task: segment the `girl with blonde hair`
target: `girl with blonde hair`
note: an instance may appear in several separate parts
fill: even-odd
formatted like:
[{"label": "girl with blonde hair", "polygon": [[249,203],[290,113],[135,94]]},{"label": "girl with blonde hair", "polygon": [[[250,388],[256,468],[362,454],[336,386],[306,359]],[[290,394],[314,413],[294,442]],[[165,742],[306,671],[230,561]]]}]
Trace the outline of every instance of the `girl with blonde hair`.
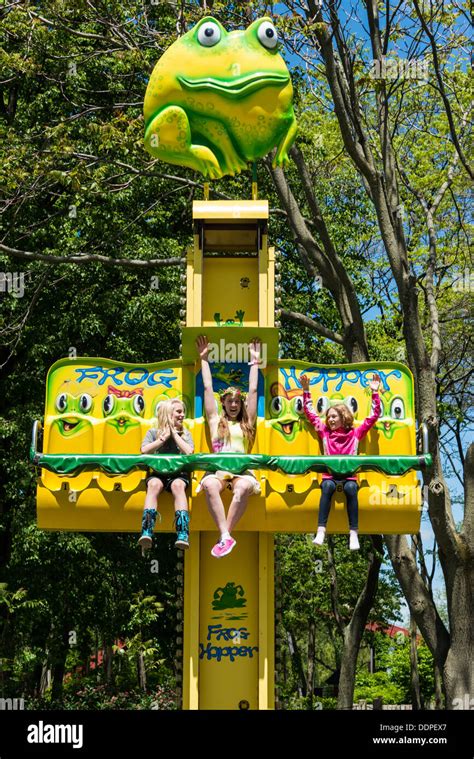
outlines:
[{"label": "girl with blonde hair", "polygon": [[[174,497],[175,521],[177,535],[175,544],[176,548],[185,549],[189,547],[189,516],[186,490],[189,485],[189,477],[187,473],[179,471],[170,475],[158,474],[151,469],[146,479],[146,496],[142,521],[142,531],[138,542],[142,549],[143,554],[151,548],[153,531],[156,521],[159,495],[165,490],[172,493]],[[142,443],[141,454],[181,454],[188,455],[194,453],[194,445],[190,432],[184,428],[183,423],[185,416],[184,403],[177,398],[160,402],[157,408],[156,425],[148,431]]]}]

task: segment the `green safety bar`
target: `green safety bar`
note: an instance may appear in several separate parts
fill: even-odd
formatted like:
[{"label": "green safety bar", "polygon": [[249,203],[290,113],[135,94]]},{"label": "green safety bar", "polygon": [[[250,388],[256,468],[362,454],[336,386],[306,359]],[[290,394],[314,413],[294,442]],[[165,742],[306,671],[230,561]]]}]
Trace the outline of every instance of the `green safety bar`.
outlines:
[{"label": "green safety bar", "polygon": [[153,454],[149,455],[49,454],[37,453],[37,437],[40,427],[39,422],[34,422],[30,459],[32,463],[59,475],[76,475],[84,471],[99,470],[111,475],[123,475],[135,470],[150,469],[161,474],[173,474],[179,471],[190,472],[196,470],[212,472],[219,470],[225,470],[235,474],[240,474],[248,469],[280,471],[290,475],[304,474],[310,471],[327,472],[337,477],[349,476],[357,472],[373,470],[389,475],[402,475],[412,469],[422,469],[432,465],[432,455],[427,453],[413,456],[290,456],[255,454],[205,454],[179,455]]},{"label": "green safety bar", "polygon": [[418,456],[282,456],[233,454],[153,455],[81,455],[59,454],[39,454],[32,458],[33,463],[59,475],[75,475],[83,471],[98,470],[111,475],[122,475],[138,469],[150,469],[161,474],[173,474],[179,471],[201,470],[211,472],[225,470],[235,474],[240,474],[248,469],[280,471],[291,475],[304,474],[310,471],[329,472],[333,475],[341,477],[361,471],[376,470],[389,475],[402,475],[411,469],[420,469],[431,465],[431,455]]}]

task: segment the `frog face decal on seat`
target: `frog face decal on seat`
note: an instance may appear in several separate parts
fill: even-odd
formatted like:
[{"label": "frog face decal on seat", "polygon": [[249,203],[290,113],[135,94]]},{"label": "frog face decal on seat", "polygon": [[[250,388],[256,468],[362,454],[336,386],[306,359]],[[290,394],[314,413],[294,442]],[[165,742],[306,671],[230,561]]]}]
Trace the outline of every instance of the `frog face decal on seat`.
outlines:
[{"label": "frog face decal on seat", "polygon": [[57,431],[62,437],[67,438],[83,432],[86,428],[91,426],[91,421],[95,403],[94,398],[96,394],[95,388],[92,386],[79,385],[77,382],[65,381],[59,389],[54,401],[54,410],[58,413],[52,423],[52,429]]},{"label": "frog face decal on seat", "polygon": [[120,390],[112,386],[108,386],[108,393],[105,397],[102,404],[104,416],[106,420],[106,424],[111,425],[119,434],[123,435],[132,427],[136,427],[144,416],[145,406],[142,389],[131,390]]},{"label": "frog face decal on seat", "polygon": [[298,434],[304,427],[305,414],[304,416],[302,392],[299,389],[287,391],[280,383],[275,383],[271,389],[271,398],[268,408],[270,425],[281,434],[287,442],[293,442]]}]

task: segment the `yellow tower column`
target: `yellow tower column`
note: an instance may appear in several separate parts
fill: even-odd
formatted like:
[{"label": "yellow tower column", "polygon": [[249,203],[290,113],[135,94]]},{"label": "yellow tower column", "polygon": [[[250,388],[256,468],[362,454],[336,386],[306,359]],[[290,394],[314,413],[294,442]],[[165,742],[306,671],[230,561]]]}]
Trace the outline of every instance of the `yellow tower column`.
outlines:
[{"label": "yellow tower column", "polygon": [[[185,557],[184,606],[183,708],[189,709],[274,709],[274,602],[273,535],[261,532],[262,508],[256,508],[265,498],[251,497],[244,517],[235,534],[237,545],[232,554],[218,561],[210,553],[217,536],[202,494],[196,497],[197,474],[193,486],[190,548]],[[193,203],[194,245],[187,255],[187,292],[186,327],[183,331],[183,345],[191,346],[185,362],[192,361],[192,343],[199,327],[215,343],[235,344],[249,341],[252,336],[247,328],[266,329],[274,327],[274,251],[267,246],[268,201],[208,201]],[[196,449],[207,453],[209,442],[203,433],[196,432]],[[227,509],[232,493],[225,491],[222,497]]]}]

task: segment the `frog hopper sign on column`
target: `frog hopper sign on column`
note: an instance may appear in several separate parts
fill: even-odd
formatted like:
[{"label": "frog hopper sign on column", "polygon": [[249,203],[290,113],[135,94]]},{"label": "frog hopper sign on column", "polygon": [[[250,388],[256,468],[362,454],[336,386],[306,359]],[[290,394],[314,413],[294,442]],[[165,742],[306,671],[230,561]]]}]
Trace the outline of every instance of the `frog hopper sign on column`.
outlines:
[{"label": "frog hopper sign on column", "polygon": [[276,148],[274,166],[282,166],[288,161],[288,152],[296,135],[296,122],[292,105],[293,91],[289,72],[279,52],[277,32],[270,18],[258,19],[246,29],[229,32],[214,18],[206,17],[182,37],[173,43],[156,64],[148,84],[144,105],[145,129],[145,146],[152,155],[168,163],[189,167],[212,179],[235,174]]}]

